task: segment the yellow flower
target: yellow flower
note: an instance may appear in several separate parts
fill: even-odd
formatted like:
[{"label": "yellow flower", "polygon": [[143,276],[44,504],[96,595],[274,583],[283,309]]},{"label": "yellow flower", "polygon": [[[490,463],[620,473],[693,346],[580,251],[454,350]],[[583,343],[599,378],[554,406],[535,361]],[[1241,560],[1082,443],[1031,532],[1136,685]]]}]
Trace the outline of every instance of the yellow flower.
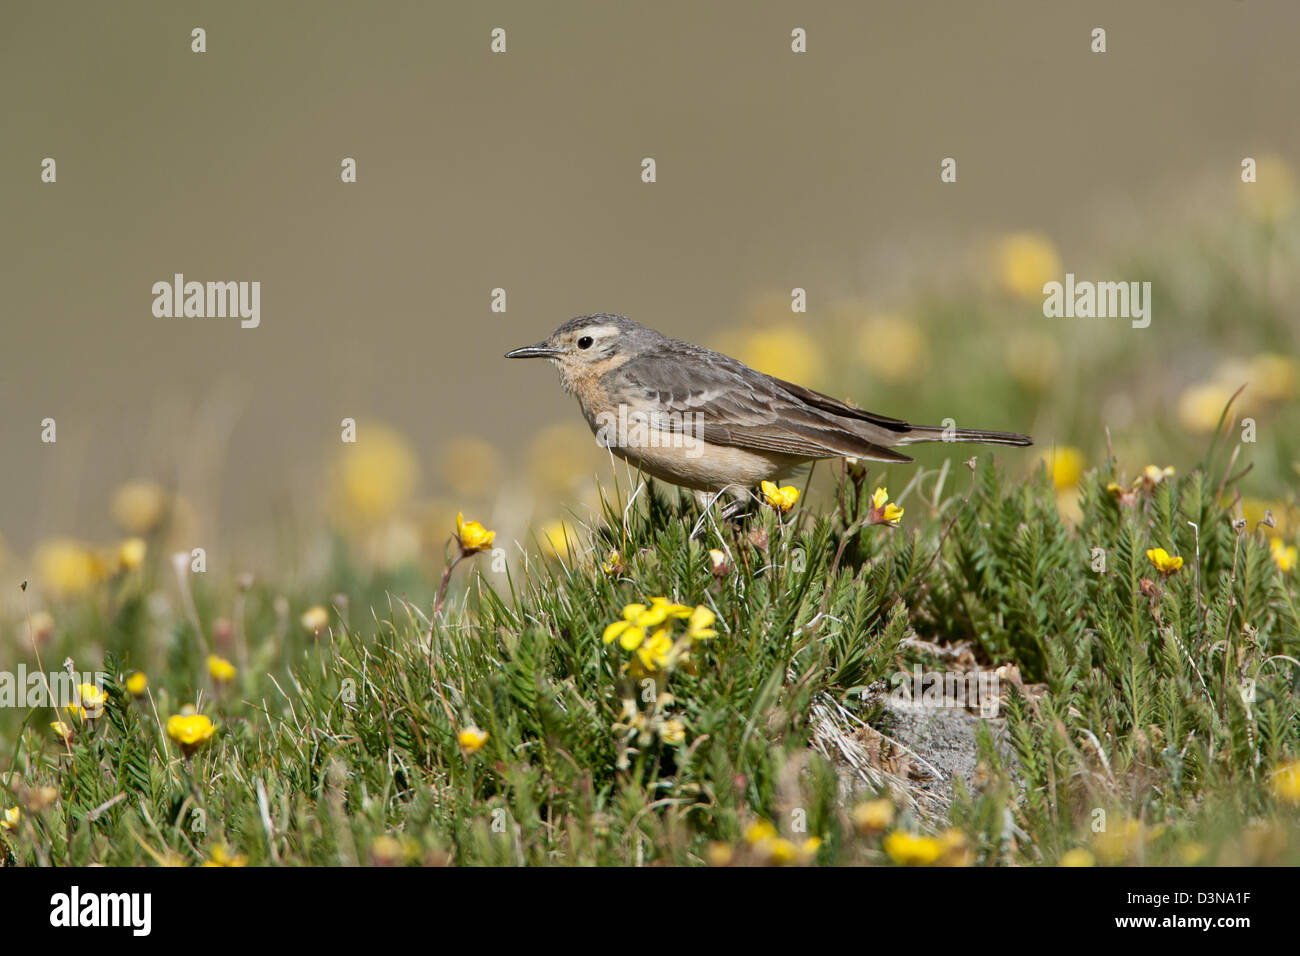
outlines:
[{"label": "yellow flower", "polygon": [[[1295,512],[1287,503],[1280,501],[1267,501],[1249,497],[1243,497],[1240,502],[1241,506],[1241,516],[1247,521],[1252,532],[1262,526],[1269,529],[1268,534],[1275,537],[1287,537],[1291,532]],[[1225,507],[1231,506],[1231,498],[1224,496],[1223,503]]]},{"label": "yellow flower", "polygon": [[927,346],[925,335],[917,325],[894,315],[879,315],[866,320],[859,336],[859,355],[876,377],[888,382],[904,382],[913,380],[925,365]]},{"label": "yellow flower", "polygon": [[333,499],[335,510],[344,520],[360,525],[377,525],[394,516],[407,501],[418,479],[418,467],[416,459],[402,435],[386,425],[362,422],[357,425],[356,442],[344,444],[338,460],[333,478]]},{"label": "yellow flower", "polygon": [[930,865],[937,861],[944,852],[944,844],[935,837],[913,834],[897,829],[886,836],[882,844],[884,851],[894,862],[905,865]]},{"label": "yellow flower", "polygon": [[1164,468],[1148,464],[1133,484],[1135,488],[1141,487],[1152,490],[1167,478],[1171,477],[1175,474],[1175,470],[1171,465]]},{"label": "yellow flower", "polygon": [[1196,434],[1207,434],[1215,429],[1226,406],[1236,388],[1216,382],[1208,382],[1189,387],[1181,393],[1177,406],[1177,413],[1180,424],[1189,431]]},{"label": "yellow flower", "polygon": [[1296,178],[1286,161],[1279,156],[1268,154],[1258,158],[1255,171],[1256,181],[1252,183],[1240,182],[1238,188],[1242,204],[1249,216],[1261,222],[1279,222],[1289,217],[1296,210],[1298,195]]},{"label": "yellow flower", "polygon": [[202,867],[246,867],[248,856],[241,854],[232,854],[222,845],[217,845],[212,848],[210,859],[202,863]]},{"label": "yellow flower", "polygon": [[652,672],[665,666],[668,662],[669,654],[675,645],[667,629],[659,629],[636,650],[637,658],[645,669]]},{"label": "yellow flower", "polygon": [[778,837],[756,846],[760,856],[766,857],[766,861],[776,866],[786,865],[796,860],[798,851],[796,845],[787,839]]},{"label": "yellow flower", "polygon": [[463,552],[469,554],[488,549],[493,543],[496,532],[485,529],[478,521],[465,521],[462,514],[457,512],[457,537]]},{"label": "yellow flower", "polygon": [[167,731],[170,737],[182,746],[187,754],[191,753],[199,746],[211,739],[216,729],[207,715],[183,712],[169,717],[167,724]]},{"label": "yellow flower", "polygon": [[1092,853],[1086,849],[1081,847],[1077,847],[1068,851],[1062,855],[1059,861],[1059,865],[1063,867],[1092,867],[1095,863],[1095,859]]},{"label": "yellow flower", "polygon": [[70,743],[74,733],[72,727],[64,721],[55,721],[50,723],[51,729],[62,739],[66,742]]},{"label": "yellow flower", "polygon": [[729,866],[733,858],[733,853],[730,845],[722,841],[715,841],[708,843],[705,852],[706,861],[712,866]]},{"label": "yellow flower", "polygon": [[1054,486],[1059,491],[1077,486],[1084,469],[1084,458],[1080,450],[1071,446],[1059,446],[1040,455],[1040,460],[1046,464]]},{"label": "yellow flower", "polygon": [[1288,574],[1296,567],[1298,555],[1296,546],[1286,545],[1281,538],[1273,538],[1270,545],[1270,556],[1281,573]]},{"label": "yellow flower", "polygon": [[[650,605],[639,603],[628,604],[623,608],[621,620],[613,622],[604,629],[601,640],[608,645],[617,640],[624,651],[635,652],[632,668],[633,673],[653,672],[663,668],[676,659],[673,653],[675,646],[672,634],[675,619],[691,619],[695,624],[688,624],[688,637],[708,638],[716,633],[708,629],[714,618],[699,614],[700,609],[672,602],[667,597],[652,597]],[[690,633],[692,626],[697,633]]]},{"label": "yellow flower", "polygon": [[79,542],[66,539],[58,539],[43,544],[37,549],[34,559],[37,580],[55,599],[80,597],[88,594],[105,575],[106,568],[102,559],[89,547]]},{"label": "yellow flower", "polygon": [[0,819],[0,828],[7,829],[15,829],[18,825],[21,818],[21,811],[18,805],[4,810],[2,819]]},{"label": "yellow flower", "polygon": [[551,557],[562,558],[567,557],[571,549],[575,549],[579,542],[577,533],[569,524],[562,520],[554,520],[543,525],[539,530],[542,548],[545,554]]},{"label": "yellow flower", "polygon": [[767,840],[777,838],[778,833],[774,825],[767,821],[759,819],[753,822],[746,829],[744,835],[745,841],[752,846]]},{"label": "yellow flower", "polygon": [[717,632],[712,626],[716,620],[716,616],[713,611],[706,606],[700,604],[692,611],[687,623],[687,637],[692,640],[698,640],[709,639],[717,636]]},{"label": "yellow flower", "polygon": [[134,537],[125,540],[119,545],[117,559],[119,566],[126,571],[136,571],[143,565],[147,551],[147,544],[142,538]]},{"label": "yellow flower", "polygon": [[863,835],[882,832],[892,824],[895,814],[895,808],[890,800],[882,798],[861,803],[854,807],[852,817],[855,828]]},{"label": "yellow flower", "polygon": [[236,669],[231,662],[214,654],[207,657],[207,665],[210,676],[216,683],[220,684],[230,681],[236,674]]},{"label": "yellow flower", "polygon": [[624,568],[622,556],[618,550],[611,550],[602,563],[602,568],[605,574],[612,576],[619,574]]},{"label": "yellow flower", "polygon": [[779,487],[771,481],[763,481],[760,487],[766,503],[783,514],[788,513],[797,502],[800,496],[799,490],[793,486]]},{"label": "yellow flower", "polygon": [[1296,759],[1278,766],[1273,772],[1272,787],[1275,797],[1290,803],[1300,805],[1300,759]]},{"label": "yellow flower", "polygon": [[1248,372],[1251,389],[1260,398],[1266,401],[1282,401],[1292,398],[1296,393],[1297,382],[1300,378],[1300,362],[1290,356],[1274,353],[1259,353],[1249,361]]},{"label": "yellow flower", "polygon": [[122,530],[131,535],[145,535],[156,529],[165,518],[168,508],[168,495],[160,485],[144,481],[131,481],[119,487],[114,494],[111,505],[111,511],[114,519]]},{"label": "yellow flower", "polygon": [[1042,301],[1044,284],[1062,276],[1062,263],[1052,242],[1041,234],[1024,232],[1009,235],[1000,242],[996,251],[996,272],[999,285],[1005,292],[1027,301]]},{"label": "yellow flower", "polygon": [[1205,845],[1199,842],[1193,841],[1180,846],[1178,852],[1181,864],[1185,866],[1194,866],[1201,862],[1205,857],[1208,851]]},{"label": "yellow flower", "polygon": [[692,609],[686,606],[669,602],[665,597],[653,597],[651,607],[641,603],[628,604],[623,608],[622,619],[607,626],[601,638],[606,645],[618,638],[624,650],[630,651],[636,649],[645,638],[645,632],[662,624],[670,617],[680,618],[692,616]]},{"label": "yellow flower", "polygon": [[1167,576],[1175,573],[1183,566],[1183,558],[1176,556],[1172,556],[1163,548],[1148,549],[1146,554],[1150,562],[1161,574]]},{"label": "yellow flower", "polygon": [[471,725],[459,731],[457,738],[459,746],[465,753],[474,753],[481,749],[489,738],[489,733]]},{"label": "yellow flower", "polygon": [[661,729],[660,736],[665,743],[671,745],[677,745],[684,742],[685,738],[685,725],[680,719],[670,719],[664,723]]},{"label": "yellow flower", "polygon": [[748,840],[758,861],[775,866],[808,863],[812,861],[821,845],[821,838],[812,837],[799,844],[779,836],[771,825],[761,822],[750,826],[749,833],[754,836]]},{"label": "yellow flower", "polygon": [[1106,830],[1092,834],[1092,849],[1097,859],[1103,863],[1113,865],[1123,862],[1138,851],[1143,841],[1141,823],[1132,819],[1122,819],[1109,826]]},{"label": "yellow flower", "polygon": [[1138,499],[1135,491],[1124,487],[1114,481],[1107,483],[1105,490],[1112,497],[1121,505],[1131,505]]},{"label": "yellow flower", "polygon": [[872,495],[871,506],[868,516],[868,524],[882,524],[896,527],[906,511],[902,508],[889,502],[889,495],[886,487],[877,487]]},{"label": "yellow flower", "polygon": [[692,607],[672,602],[666,597],[659,596],[650,598],[652,602],[651,615],[661,615],[655,617],[653,623],[659,623],[669,617],[684,619],[690,618],[695,611]]},{"label": "yellow flower", "polygon": [[88,719],[96,719],[102,716],[106,699],[106,695],[101,688],[89,683],[83,683],[78,686],[77,695],[82,717]]},{"label": "yellow flower", "polygon": [[327,629],[329,622],[329,613],[323,606],[317,605],[308,609],[301,617],[301,626],[309,633],[316,635]]},{"label": "yellow flower", "polygon": [[145,694],[148,684],[147,676],[143,672],[135,671],[128,676],[125,683],[126,688],[129,693],[136,697],[141,697]]},{"label": "yellow flower", "polygon": [[633,650],[644,640],[645,634],[638,622],[647,615],[647,607],[643,604],[635,603],[626,605],[622,612],[622,620],[613,623],[606,627],[602,636],[603,643],[608,645],[616,639],[620,639],[620,644],[624,650]]},{"label": "yellow flower", "polygon": [[787,322],[773,328],[753,331],[747,334],[739,344],[736,357],[753,368],[787,381],[805,382],[816,378],[821,371],[822,359],[817,343],[809,333]]},{"label": "yellow flower", "polygon": [[937,837],[913,834],[899,829],[889,833],[882,842],[882,848],[896,864],[926,866],[937,864],[947,866],[965,866],[971,863],[971,853],[964,834],[956,828],[950,828]]}]

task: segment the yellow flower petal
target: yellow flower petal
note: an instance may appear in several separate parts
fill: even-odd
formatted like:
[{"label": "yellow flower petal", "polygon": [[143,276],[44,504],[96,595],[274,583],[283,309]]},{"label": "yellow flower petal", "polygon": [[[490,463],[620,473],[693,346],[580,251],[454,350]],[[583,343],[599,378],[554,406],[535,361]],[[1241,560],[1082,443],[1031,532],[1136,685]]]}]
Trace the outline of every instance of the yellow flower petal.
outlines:
[{"label": "yellow flower petal", "polygon": [[1167,575],[1175,572],[1183,566],[1183,558],[1178,556],[1171,556],[1164,548],[1153,548],[1146,552],[1148,558],[1152,565],[1163,574]]},{"label": "yellow flower petal", "polygon": [[700,605],[693,610],[687,624],[687,635],[693,639],[705,639],[716,637],[717,633],[712,627],[716,620],[716,616],[712,610],[704,605]]},{"label": "yellow flower petal", "polygon": [[216,683],[224,683],[230,681],[236,674],[236,669],[230,661],[216,655],[210,655],[207,659],[207,665],[210,676]]},{"label": "yellow flower petal", "polygon": [[184,746],[189,747],[196,746],[209,740],[215,732],[215,728],[211,721],[206,715],[198,714],[176,714],[169,718],[167,724],[167,730],[170,737]]},{"label": "yellow flower petal", "polygon": [[306,631],[312,634],[318,634],[328,629],[329,619],[328,611],[322,606],[317,605],[310,608],[302,615],[301,624]]},{"label": "yellow flower petal", "polygon": [[894,862],[905,865],[930,865],[939,859],[945,849],[941,841],[933,837],[913,834],[902,831],[893,831],[884,838],[882,847],[886,853]]},{"label": "yellow flower petal", "polygon": [[1282,764],[1274,770],[1272,781],[1272,788],[1276,797],[1289,803],[1300,805],[1300,759]]},{"label": "yellow flower petal", "polygon": [[604,644],[610,644],[627,629],[631,626],[629,622],[625,620],[621,620],[610,624],[605,629],[602,636],[602,640]]},{"label": "yellow flower petal", "polygon": [[459,731],[457,739],[460,747],[469,754],[480,750],[489,738],[489,733],[474,726],[470,726]]},{"label": "yellow flower petal", "polygon": [[1270,556],[1281,573],[1288,574],[1295,569],[1300,558],[1296,547],[1287,545],[1280,539],[1271,540],[1270,549]]},{"label": "yellow flower petal", "polygon": [[640,627],[630,626],[621,632],[619,640],[620,646],[627,651],[632,651],[638,648],[645,639],[645,633]]},{"label": "yellow flower petal", "polygon": [[1024,232],[1010,235],[1001,241],[996,251],[996,272],[999,285],[1006,292],[1026,301],[1042,302],[1043,288],[1046,283],[1061,278],[1062,264],[1054,245],[1048,238],[1038,233]]},{"label": "yellow flower petal", "polygon": [[460,541],[462,550],[468,553],[484,550],[492,545],[496,532],[487,530],[479,521],[465,521],[462,514],[457,512],[457,535]]}]

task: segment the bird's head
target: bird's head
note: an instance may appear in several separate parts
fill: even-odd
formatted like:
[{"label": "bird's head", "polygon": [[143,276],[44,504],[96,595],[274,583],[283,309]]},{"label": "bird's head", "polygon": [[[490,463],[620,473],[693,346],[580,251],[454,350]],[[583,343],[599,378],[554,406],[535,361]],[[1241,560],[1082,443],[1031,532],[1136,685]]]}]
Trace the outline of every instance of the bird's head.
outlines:
[{"label": "bird's head", "polygon": [[549,358],[560,370],[562,382],[569,388],[577,380],[590,373],[602,374],[620,364],[647,344],[647,339],[658,334],[622,316],[605,313],[579,316],[566,322],[545,339],[534,345],[518,348],[506,353],[505,358]]}]

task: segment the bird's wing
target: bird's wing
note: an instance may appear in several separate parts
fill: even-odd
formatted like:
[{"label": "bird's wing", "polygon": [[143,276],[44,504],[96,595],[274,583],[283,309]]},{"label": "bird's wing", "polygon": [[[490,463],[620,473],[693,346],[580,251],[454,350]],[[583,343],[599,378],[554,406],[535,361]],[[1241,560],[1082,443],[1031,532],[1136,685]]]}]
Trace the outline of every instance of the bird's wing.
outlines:
[{"label": "bird's wing", "polygon": [[611,392],[622,395],[634,412],[662,416],[656,427],[690,434],[712,444],[803,458],[856,457],[904,463],[913,459],[889,448],[907,424],[858,410],[830,397],[759,373],[719,353],[675,342],[672,350],[636,356],[611,372]]}]

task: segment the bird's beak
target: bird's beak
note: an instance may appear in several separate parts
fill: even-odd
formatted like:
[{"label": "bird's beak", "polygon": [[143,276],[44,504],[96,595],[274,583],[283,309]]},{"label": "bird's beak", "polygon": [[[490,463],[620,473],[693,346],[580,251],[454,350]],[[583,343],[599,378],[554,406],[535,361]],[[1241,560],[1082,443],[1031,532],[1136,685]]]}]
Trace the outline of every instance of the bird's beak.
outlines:
[{"label": "bird's beak", "polygon": [[513,359],[532,358],[553,358],[564,354],[561,350],[550,347],[542,343],[535,345],[518,348],[506,353],[504,357]]}]

